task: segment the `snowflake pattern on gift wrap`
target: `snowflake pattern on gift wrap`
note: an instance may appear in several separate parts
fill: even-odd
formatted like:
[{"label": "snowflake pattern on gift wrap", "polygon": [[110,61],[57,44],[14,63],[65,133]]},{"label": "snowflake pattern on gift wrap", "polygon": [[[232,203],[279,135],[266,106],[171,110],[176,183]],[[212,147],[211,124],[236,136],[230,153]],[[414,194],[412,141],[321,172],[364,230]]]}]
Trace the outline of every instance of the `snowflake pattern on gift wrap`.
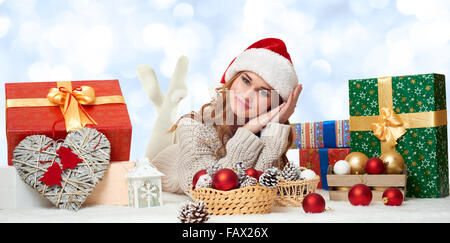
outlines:
[{"label": "snowflake pattern on gift wrap", "polygon": [[362,144],[362,148],[363,150],[367,150],[368,148],[368,144]]},{"label": "snowflake pattern on gift wrap", "polygon": [[[408,173],[407,196],[423,198],[436,197],[444,197],[449,195],[447,126],[437,127],[407,129],[407,133],[399,140],[396,149],[404,157]],[[393,103],[394,111],[399,114],[403,113],[424,112],[446,109],[445,76],[436,74],[425,74],[396,77],[392,77],[393,97]],[[358,79],[349,81],[350,116],[379,115],[378,96],[377,92],[378,88],[376,79]],[[354,131],[350,133],[351,141],[351,152],[362,152],[371,157],[380,156],[381,151],[380,142],[370,131]],[[365,93],[364,100],[359,99],[361,91]]]},{"label": "snowflake pattern on gift wrap", "polygon": [[435,131],[431,128],[425,128],[425,132],[426,134],[430,134],[434,132]]},{"label": "snowflake pattern on gift wrap", "polygon": [[[442,158],[437,156],[436,147],[434,141],[437,139],[436,128],[430,128],[434,131],[427,134],[425,132],[427,128],[418,128],[416,129],[408,129],[406,134],[399,140],[399,144],[397,146],[397,151],[403,155],[407,166],[409,176],[407,186],[408,196],[413,197],[427,197],[445,196],[440,192],[440,187],[445,186],[438,182],[442,175],[439,175],[439,165]],[[419,151],[416,153],[409,152],[405,155],[405,151]],[[435,183],[428,183],[431,179]],[[425,134],[423,135],[417,135],[419,134]]]},{"label": "snowflake pattern on gift wrap", "polygon": [[420,150],[422,150],[424,145],[423,142],[418,142],[416,145],[416,147]]},{"label": "snowflake pattern on gift wrap", "polygon": [[419,96],[421,94],[422,90],[421,88],[415,88],[414,92],[415,94],[415,95]]},{"label": "snowflake pattern on gift wrap", "polygon": [[370,105],[372,108],[377,107],[378,107],[378,102],[374,101],[371,101]]},{"label": "snowflake pattern on gift wrap", "polygon": [[366,98],[366,94],[364,93],[360,93],[359,97],[360,95],[360,99],[365,99]]}]

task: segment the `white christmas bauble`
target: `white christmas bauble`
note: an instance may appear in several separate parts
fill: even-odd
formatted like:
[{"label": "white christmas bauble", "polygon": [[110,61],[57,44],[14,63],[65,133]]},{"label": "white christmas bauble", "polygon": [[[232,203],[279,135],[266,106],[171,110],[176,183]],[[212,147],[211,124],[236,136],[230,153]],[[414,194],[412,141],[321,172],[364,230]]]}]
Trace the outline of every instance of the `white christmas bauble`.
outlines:
[{"label": "white christmas bauble", "polygon": [[208,188],[212,187],[212,178],[207,174],[200,176],[196,184],[195,188]]},{"label": "white christmas bauble", "polygon": [[350,174],[351,169],[350,165],[347,161],[343,160],[339,160],[341,161],[336,162],[333,168],[333,170],[334,174],[341,175],[345,175]]},{"label": "white christmas bauble", "polygon": [[301,170],[300,179],[307,180],[312,179],[316,177],[316,173],[313,170],[307,169],[302,171]]}]

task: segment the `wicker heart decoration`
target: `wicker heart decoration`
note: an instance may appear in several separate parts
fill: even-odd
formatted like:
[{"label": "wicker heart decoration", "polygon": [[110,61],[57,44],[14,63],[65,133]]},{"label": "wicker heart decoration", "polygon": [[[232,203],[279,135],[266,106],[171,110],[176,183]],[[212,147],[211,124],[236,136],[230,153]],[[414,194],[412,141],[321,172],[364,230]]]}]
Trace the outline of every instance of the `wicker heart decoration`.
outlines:
[{"label": "wicker heart decoration", "polygon": [[13,152],[13,161],[14,165],[24,182],[31,186],[43,196],[49,200],[57,207],[77,211],[82,205],[102,177],[110,161],[110,154],[111,148],[108,140],[105,135],[94,129],[90,128],[85,128],[69,133],[63,141],[56,141],[43,135],[31,135],[22,140]]}]

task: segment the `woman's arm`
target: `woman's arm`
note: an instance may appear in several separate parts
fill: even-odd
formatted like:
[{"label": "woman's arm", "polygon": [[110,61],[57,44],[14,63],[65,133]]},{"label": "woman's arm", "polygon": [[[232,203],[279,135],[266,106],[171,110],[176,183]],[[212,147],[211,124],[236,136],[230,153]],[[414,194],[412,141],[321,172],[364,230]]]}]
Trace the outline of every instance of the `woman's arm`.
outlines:
[{"label": "woman's arm", "polygon": [[178,176],[178,180],[181,188],[185,194],[189,194],[193,176],[199,171],[208,167],[212,161],[215,161],[225,168],[232,168],[235,162],[243,162],[245,167],[254,167],[257,159],[264,145],[260,138],[247,129],[242,127],[238,128],[234,136],[227,141],[226,146],[226,156],[218,160],[215,157],[215,150],[205,141],[216,138],[216,132],[214,128],[203,124],[190,118],[182,118],[179,123],[177,129],[178,142],[180,147],[178,162],[176,166]]},{"label": "woman's arm", "polygon": [[274,115],[267,124],[261,131],[261,140],[264,144],[264,148],[261,153],[256,164],[255,169],[263,171],[273,166],[278,166],[282,153],[288,145],[288,137],[291,130],[291,126],[284,124],[288,119],[294,112],[298,98],[302,90],[302,85],[298,84],[295,88],[290,94],[288,100],[284,102],[279,106],[280,108],[279,112]]},{"label": "woman's arm", "polygon": [[292,129],[290,125],[282,124],[275,122],[269,122],[261,131],[261,141],[263,142],[264,146],[256,162],[255,169],[263,171],[273,166],[278,166],[278,162],[282,154],[285,150],[288,145],[288,140],[289,134]]}]

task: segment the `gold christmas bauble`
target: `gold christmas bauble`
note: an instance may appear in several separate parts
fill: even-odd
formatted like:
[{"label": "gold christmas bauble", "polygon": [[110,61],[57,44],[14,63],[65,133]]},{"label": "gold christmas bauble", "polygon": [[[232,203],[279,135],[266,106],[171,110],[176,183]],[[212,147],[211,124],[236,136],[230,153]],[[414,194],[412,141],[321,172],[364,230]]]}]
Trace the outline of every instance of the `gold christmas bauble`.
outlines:
[{"label": "gold christmas bauble", "polygon": [[346,158],[345,159],[350,165],[351,169],[350,173],[353,174],[365,174],[366,161],[367,162],[368,161],[368,157],[364,154],[360,152],[353,152],[349,154],[348,154]]},{"label": "gold christmas bauble", "polygon": [[375,187],[375,186],[371,188],[375,191],[383,191],[383,192],[390,187]]},{"label": "gold christmas bauble", "polygon": [[337,191],[349,191],[350,189],[350,187],[335,187],[334,190]]},{"label": "gold christmas bauble", "polygon": [[384,152],[380,157],[380,158],[385,164],[385,172],[388,174],[400,174],[403,172],[404,166],[404,159],[402,155],[394,151],[390,151],[388,152]]}]

